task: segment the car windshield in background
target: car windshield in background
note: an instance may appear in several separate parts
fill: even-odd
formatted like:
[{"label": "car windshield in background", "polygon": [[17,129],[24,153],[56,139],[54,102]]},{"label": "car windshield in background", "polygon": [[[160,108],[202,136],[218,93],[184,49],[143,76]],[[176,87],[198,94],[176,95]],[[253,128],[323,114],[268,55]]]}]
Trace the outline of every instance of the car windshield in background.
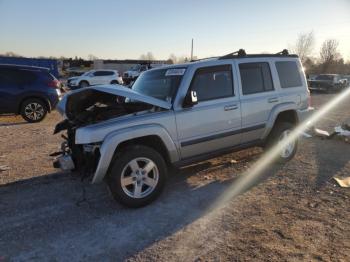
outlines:
[{"label": "car windshield in background", "polygon": [[183,76],[185,72],[185,68],[177,68],[175,69],[164,69],[145,72],[139,76],[132,87],[133,90],[141,94],[149,96],[163,100],[171,102],[172,99],[178,88]]},{"label": "car windshield in background", "polygon": [[326,80],[331,81],[335,78],[334,77],[333,75],[320,75],[316,77],[316,80]]}]

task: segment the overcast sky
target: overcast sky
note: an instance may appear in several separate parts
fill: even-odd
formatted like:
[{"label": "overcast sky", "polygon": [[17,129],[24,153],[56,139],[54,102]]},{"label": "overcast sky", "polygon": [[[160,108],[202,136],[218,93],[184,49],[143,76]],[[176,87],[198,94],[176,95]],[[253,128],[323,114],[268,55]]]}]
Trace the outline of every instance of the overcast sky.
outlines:
[{"label": "overcast sky", "polygon": [[350,0],[248,0],[242,1],[226,0],[63,0],[0,0],[0,53],[11,51],[24,56],[79,56],[85,58],[90,54],[103,58],[117,59],[138,58],[141,54],[151,51],[157,59],[167,59],[171,53],[179,56],[184,55],[189,56],[191,39],[194,38],[194,55],[201,57],[226,54],[243,47],[248,53],[265,52],[278,52],[292,44],[300,33],[313,30],[316,37],[315,55],[318,55],[320,45],[325,39],[334,38],[339,41],[339,49],[345,59],[350,60]]}]

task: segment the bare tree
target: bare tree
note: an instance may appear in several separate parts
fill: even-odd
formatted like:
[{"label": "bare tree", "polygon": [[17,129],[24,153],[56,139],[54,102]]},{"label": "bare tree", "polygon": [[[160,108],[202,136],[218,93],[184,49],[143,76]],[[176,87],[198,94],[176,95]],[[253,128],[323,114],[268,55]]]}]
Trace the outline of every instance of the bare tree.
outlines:
[{"label": "bare tree", "polygon": [[328,39],[323,42],[320,52],[320,62],[324,64],[328,64],[333,62],[337,59],[339,58],[339,54],[337,50],[339,44],[337,40],[333,39]]},{"label": "bare tree", "polygon": [[10,52],[6,52],[6,53],[1,55],[1,56],[12,57],[22,57],[22,56],[18,54],[11,51]]},{"label": "bare tree", "polygon": [[[187,57],[183,55],[181,56],[177,56],[173,54],[172,53],[169,57],[169,61],[170,59],[174,64],[178,64],[188,62],[190,59]],[[193,59],[196,60],[197,58],[198,57],[194,56]]]},{"label": "bare tree", "polygon": [[140,57],[141,60],[155,60],[155,58],[152,52],[147,52],[146,54],[142,54]]},{"label": "bare tree", "polygon": [[89,54],[88,56],[88,60],[93,61],[98,59],[98,57],[92,54]]},{"label": "bare tree", "polygon": [[315,44],[315,37],[313,31],[308,32],[310,33],[303,33],[299,34],[294,46],[292,47],[292,51],[297,54],[303,63],[310,57],[314,48]]}]

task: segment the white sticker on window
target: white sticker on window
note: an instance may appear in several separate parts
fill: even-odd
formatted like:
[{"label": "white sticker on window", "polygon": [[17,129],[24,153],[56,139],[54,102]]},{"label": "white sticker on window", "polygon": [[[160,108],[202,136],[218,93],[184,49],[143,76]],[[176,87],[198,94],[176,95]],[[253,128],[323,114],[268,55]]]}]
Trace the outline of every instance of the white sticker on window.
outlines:
[{"label": "white sticker on window", "polygon": [[184,75],[184,74],[186,70],[187,69],[182,68],[180,69],[168,69],[165,74],[165,76],[179,76]]}]

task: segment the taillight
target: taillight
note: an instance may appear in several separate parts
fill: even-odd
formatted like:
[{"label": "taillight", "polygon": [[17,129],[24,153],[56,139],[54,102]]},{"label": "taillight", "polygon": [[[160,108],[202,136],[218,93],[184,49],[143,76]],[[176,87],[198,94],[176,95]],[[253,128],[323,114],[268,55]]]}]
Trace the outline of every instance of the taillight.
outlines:
[{"label": "taillight", "polygon": [[60,81],[59,81],[55,79],[56,80],[49,81],[48,84],[49,87],[55,88],[57,88],[55,89],[60,88]]}]

